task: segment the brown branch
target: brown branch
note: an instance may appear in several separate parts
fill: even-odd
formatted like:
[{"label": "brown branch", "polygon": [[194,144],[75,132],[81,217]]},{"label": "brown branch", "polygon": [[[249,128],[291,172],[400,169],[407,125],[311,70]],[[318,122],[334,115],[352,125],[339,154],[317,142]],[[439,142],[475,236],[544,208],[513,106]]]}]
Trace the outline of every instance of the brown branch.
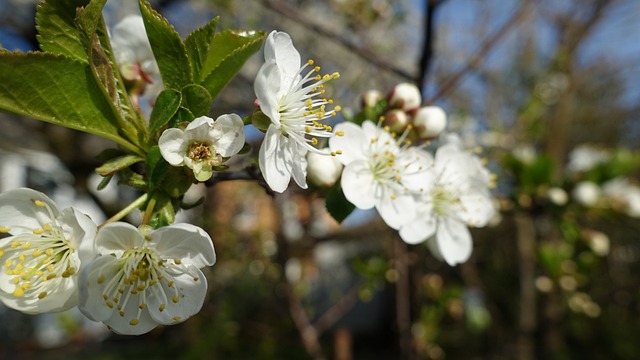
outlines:
[{"label": "brown branch", "polygon": [[537,327],[536,302],[535,273],[536,255],[536,232],[534,220],[531,214],[520,212],[515,215],[515,220],[517,231],[517,239],[519,262],[520,296],[519,333],[517,344],[518,359],[523,360],[531,360],[535,359],[535,352],[534,333]]},{"label": "brown branch", "polygon": [[324,359],[319,341],[319,335],[315,328],[311,323],[301,302],[289,284],[287,284],[287,295],[289,302],[289,308],[293,321],[301,336],[305,350],[316,360],[320,360]]},{"label": "brown branch", "polygon": [[262,0],[264,6],[273,10],[288,18],[293,20],[301,24],[315,33],[330,39],[353,53],[363,60],[381,69],[394,74],[409,81],[414,81],[415,76],[402,69],[399,68],[392,63],[381,58],[372,50],[365,48],[354,42],[349,40],[337,32],[321,26],[314,22],[293,6],[285,2],[278,0]]},{"label": "brown branch", "polygon": [[465,66],[447,80],[445,81],[436,94],[427,100],[428,104],[433,103],[452,91],[471,70],[479,65],[485,57],[499,42],[526,14],[535,0],[523,0],[519,8],[516,10],[508,21],[490,37],[486,39],[474,56],[471,58]]},{"label": "brown branch", "polygon": [[434,48],[434,40],[435,28],[434,24],[435,12],[438,6],[446,0],[425,0],[424,25],[424,38],[421,56],[419,66],[419,74],[415,84],[420,88],[423,88],[430,69],[433,58]]},{"label": "brown branch", "polygon": [[411,330],[411,304],[410,285],[409,262],[407,246],[398,236],[394,240],[394,267],[397,275],[396,290],[396,313],[400,347],[404,359],[409,360],[414,359],[413,340]]},{"label": "brown branch", "polygon": [[358,291],[360,284],[357,284],[350,289],[339,301],[334,304],[319,317],[313,325],[319,336],[332,326],[354,307],[359,302]]}]

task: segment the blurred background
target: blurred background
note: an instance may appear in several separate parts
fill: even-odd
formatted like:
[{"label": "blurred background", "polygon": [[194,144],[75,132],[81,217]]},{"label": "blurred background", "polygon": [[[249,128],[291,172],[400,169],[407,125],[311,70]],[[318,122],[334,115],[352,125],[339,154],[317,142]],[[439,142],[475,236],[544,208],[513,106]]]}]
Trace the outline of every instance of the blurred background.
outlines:
[{"label": "blurred background", "polygon": [[[348,118],[361,111],[363,94],[375,89],[386,95],[397,83],[408,82],[420,86],[424,103],[442,106],[448,114],[448,131],[459,133],[468,149],[478,149],[497,178],[496,207],[501,210],[489,227],[473,231],[475,250],[468,263],[452,268],[432,257],[425,245],[407,246],[372,213],[356,212],[339,224],[326,213],[322,189],[303,192],[295,188],[274,198],[255,182],[225,181],[210,187],[194,187],[188,196],[207,200],[181,217],[206,228],[214,241],[219,262],[207,271],[210,291],[202,311],[184,323],[137,337],[114,336],[101,325],[83,319],[77,311],[31,317],[0,306],[0,358],[11,359],[310,359],[640,359],[640,164],[640,3],[635,0],[168,0],[150,2],[184,35],[220,15],[219,29],[281,30],[290,33],[303,59],[313,59],[327,72],[339,71],[342,78],[327,85],[332,98],[343,107],[342,116]],[[0,114],[0,191],[25,185],[45,192],[63,207],[73,204],[101,222],[137,196],[134,192],[110,187],[97,193],[96,155],[114,145],[97,137],[8,114]],[[0,0],[0,45],[9,50],[36,51],[35,0]],[[230,112],[246,115],[254,109],[253,79],[263,59],[257,53],[219,96],[209,114],[213,117]],[[135,0],[109,0],[104,16],[109,25],[138,10]],[[250,155],[236,161],[236,169],[256,162]],[[256,131],[247,135],[257,150],[261,135]]]}]

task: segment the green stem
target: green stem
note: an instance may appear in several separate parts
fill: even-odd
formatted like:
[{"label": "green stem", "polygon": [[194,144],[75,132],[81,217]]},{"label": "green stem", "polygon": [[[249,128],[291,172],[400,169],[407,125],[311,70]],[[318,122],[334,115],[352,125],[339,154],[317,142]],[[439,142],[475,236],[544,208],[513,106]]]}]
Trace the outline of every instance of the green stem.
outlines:
[{"label": "green stem", "polygon": [[156,197],[153,197],[149,200],[142,223],[142,225],[148,225],[151,219],[152,214],[155,207],[157,203],[157,201]]},{"label": "green stem", "polygon": [[132,211],[141,206],[146,202],[149,194],[145,193],[126,207],[110,218],[97,228],[100,229],[107,224],[120,220],[130,213]]}]

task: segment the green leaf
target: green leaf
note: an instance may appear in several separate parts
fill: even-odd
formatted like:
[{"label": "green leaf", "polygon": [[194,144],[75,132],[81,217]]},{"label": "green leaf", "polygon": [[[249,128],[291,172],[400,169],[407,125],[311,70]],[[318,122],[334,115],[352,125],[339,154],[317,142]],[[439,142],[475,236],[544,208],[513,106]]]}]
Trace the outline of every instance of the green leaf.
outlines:
[{"label": "green leaf", "polygon": [[207,60],[202,69],[201,74],[207,74],[200,83],[203,86],[208,90],[213,99],[219,94],[219,93],[237,73],[248,59],[257,51],[259,50],[265,35],[264,32],[232,31],[227,30],[216,34],[210,46]]},{"label": "green leaf", "polygon": [[187,109],[183,107],[180,107],[175,115],[171,120],[168,125],[170,127],[177,127],[182,123],[187,123],[192,122],[195,118],[195,116]]},{"label": "green leaf", "polygon": [[150,220],[150,225],[155,229],[165,226],[169,225],[175,221],[175,210],[171,201],[165,196],[156,195],[157,201],[154,211]]},{"label": "green leaf", "polygon": [[150,116],[149,125],[151,134],[155,134],[165,125],[171,120],[178,110],[182,101],[181,93],[175,90],[167,89],[160,93],[156,100],[154,107]]},{"label": "green leaf", "polygon": [[6,53],[0,53],[0,109],[58,125],[97,135],[116,142],[131,149],[137,149],[132,144],[120,136],[118,122],[114,115],[110,104],[104,96],[88,65],[68,58],[47,53]]},{"label": "green leaf", "polygon": [[156,145],[151,148],[148,153],[146,165],[146,173],[148,178],[149,190],[151,191],[158,188],[162,186],[163,182],[165,179],[170,165],[165,161],[161,154],[158,146]]},{"label": "green leaf", "polygon": [[85,6],[89,1],[87,0],[48,0],[38,5],[36,16],[36,27],[38,32],[37,39],[42,50],[60,55],[64,55],[85,63],[88,62],[87,55],[80,38],[80,32],[77,27],[75,21],[77,7]]},{"label": "green leaf", "polygon": [[329,213],[336,221],[341,222],[349,215],[352,213],[355,208],[355,206],[348,201],[344,195],[342,191],[340,186],[335,186],[330,188],[326,196],[326,208]]},{"label": "green leaf", "polygon": [[102,176],[109,176],[130,166],[139,162],[144,161],[143,157],[136,155],[124,155],[113,159],[105,163],[101,166],[96,169],[96,172]]},{"label": "green leaf", "polygon": [[167,88],[180,89],[187,85],[193,83],[192,72],[191,67],[185,46],[180,36],[164,17],[151,8],[150,4],[144,0],[139,0],[140,8],[147,34],[155,57],[165,86]]},{"label": "green leaf", "polygon": [[194,79],[198,82],[202,81],[207,74],[201,74],[202,65],[206,62],[211,43],[215,35],[217,24],[219,17],[216,17],[207,24],[193,31],[185,40],[185,44],[187,52],[192,68],[192,74]]},{"label": "green leaf", "polygon": [[107,187],[108,183],[109,184],[113,177],[113,175],[107,175],[109,176],[105,176],[98,185],[97,188],[97,190],[102,190]]},{"label": "green leaf", "polygon": [[91,0],[87,6],[83,8],[76,9],[76,22],[84,34],[87,35],[87,39],[91,39],[92,36],[97,30],[102,21],[102,10],[105,4],[106,4],[106,0]]},{"label": "green leaf", "polygon": [[199,85],[194,84],[187,86],[182,89],[182,106],[186,108],[196,117],[208,115],[211,108],[213,99],[207,90],[203,87]]}]

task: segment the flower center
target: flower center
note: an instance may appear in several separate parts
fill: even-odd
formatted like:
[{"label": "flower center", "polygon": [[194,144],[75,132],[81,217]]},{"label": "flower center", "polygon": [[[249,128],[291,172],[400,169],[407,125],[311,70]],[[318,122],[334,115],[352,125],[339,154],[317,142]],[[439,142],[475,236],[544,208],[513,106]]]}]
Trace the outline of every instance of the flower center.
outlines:
[{"label": "flower center", "polygon": [[[172,261],[161,259],[154,250],[145,246],[141,248],[136,248],[125,251],[118,263],[118,268],[116,273],[108,282],[103,291],[103,304],[110,309],[117,309],[119,316],[128,318],[130,325],[134,326],[138,324],[142,311],[147,307],[147,297],[151,294],[155,296],[160,296],[160,303],[158,311],[163,312],[170,301],[177,304],[183,296],[176,287],[174,279],[167,271],[170,267],[178,265],[182,262],[178,259]],[[107,280],[104,275],[100,275],[97,282],[100,286]],[[173,320],[180,321],[179,317]]]},{"label": "flower center", "polygon": [[204,162],[210,166],[216,166],[221,165],[223,161],[222,156],[216,153],[212,146],[206,143],[202,142],[195,142],[190,145],[187,156],[195,162]]},{"label": "flower center", "polygon": [[14,240],[6,247],[0,250],[0,259],[4,258],[5,275],[9,277],[8,281],[16,286],[12,294],[17,297],[35,297],[42,299],[59,286],[62,281],[76,273],[77,267],[72,255],[75,251],[70,245],[70,241],[66,239],[62,228],[55,219],[52,211],[46,203],[36,200],[33,205],[46,208],[49,214],[50,223],[46,223],[39,228],[33,229],[32,234],[22,234],[15,236]]}]

